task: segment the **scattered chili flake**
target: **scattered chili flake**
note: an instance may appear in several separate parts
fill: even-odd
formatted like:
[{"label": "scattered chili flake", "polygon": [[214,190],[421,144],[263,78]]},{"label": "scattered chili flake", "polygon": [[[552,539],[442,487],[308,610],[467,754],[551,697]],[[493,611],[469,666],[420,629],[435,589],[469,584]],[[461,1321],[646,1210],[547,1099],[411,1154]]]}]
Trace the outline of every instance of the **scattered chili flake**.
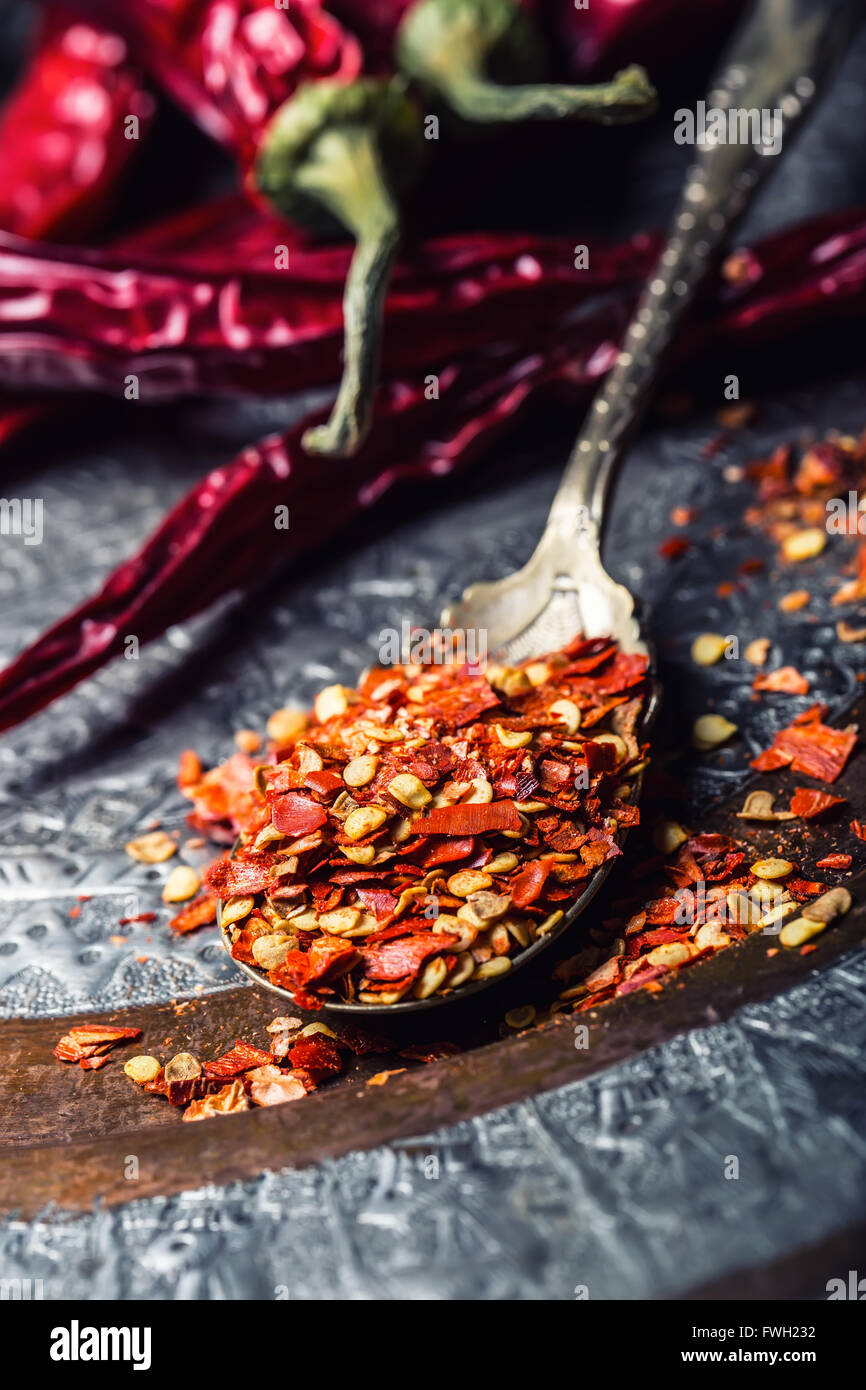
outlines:
[{"label": "scattered chili flake", "polygon": [[189,933],[201,926],[210,924],[216,921],[217,905],[217,899],[212,894],[204,893],[183,907],[178,914],[170,920],[169,927],[176,933],[181,935]]},{"label": "scattered chili flake", "polygon": [[850,854],[838,853],[832,853],[825,856],[817,862],[816,867],[824,869],[842,870],[846,870],[850,868],[852,863],[852,857]]},{"label": "scattered chili flake", "polygon": [[857,742],[856,732],[833,729],[820,722],[820,706],[815,706],[795,718],[791,724],[777,733],[770,748],[751,761],[751,765],[759,771],[768,771],[791,765],[792,771],[829,782],[835,781],[841,773]]},{"label": "scattered chili flake", "polygon": [[859,839],[866,841],[866,825],[860,821],[855,819],[850,822],[850,828]]},{"label": "scattered chili flake", "polygon": [[797,787],[792,798],[790,809],[795,816],[808,819],[817,817],[833,807],[844,804],[847,799],[814,789]]},{"label": "scattered chili flake", "polygon": [[686,538],[677,536],[671,536],[661,543],[658,548],[658,553],[661,558],[671,562],[683,556],[692,548],[692,542]]},{"label": "scattered chili flake", "polygon": [[773,671],[767,672],[759,672],[753,683],[753,690],[800,695],[807,694],[810,688],[809,680],[802,675],[792,666],[784,666]]},{"label": "scattered chili flake", "polygon": [[134,915],[125,917],[118,919],[117,926],[123,926],[138,923],[151,923],[157,920],[157,913],[152,912],[144,912]]},{"label": "scattered chili flake", "polygon": [[779,599],[778,606],[781,611],[788,612],[793,612],[798,611],[809,604],[811,600],[811,593],[805,589],[799,589],[790,592]]},{"label": "scattered chili flake", "polygon": [[[141,1030],[137,1028],[114,1027],[96,1024],[82,1024],[74,1027],[62,1036],[53,1051],[53,1055],[62,1062],[79,1062],[83,1069],[95,1069],[108,1061],[107,1053],[120,1042],[136,1039],[141,1036]],[[92,1062],[94,1058],[102,1058],[96,1063]]]}]

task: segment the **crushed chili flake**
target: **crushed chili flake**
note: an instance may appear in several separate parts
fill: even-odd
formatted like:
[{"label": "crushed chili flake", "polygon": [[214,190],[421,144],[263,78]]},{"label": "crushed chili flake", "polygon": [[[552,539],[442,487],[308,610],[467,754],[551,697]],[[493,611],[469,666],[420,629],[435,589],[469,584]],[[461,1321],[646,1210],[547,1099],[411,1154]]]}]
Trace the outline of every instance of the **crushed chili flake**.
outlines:
[{"label": "crushed chili flake", "polygon": [[645,751],[637,736],[647,658],[621,651],[611,639],[578,637],[565,650],[510,668],[490,665],[483,673],[448,662],[373,670],[354,692],[334,686],[318,697],[315,711],[254,770],[230,757],[224,784],[217,768],[186,788],[197,818],[241,834],[238,850],[214,863],[206,876],[209,891],[224,903],[234,956],[292,993],[299,1006],[314,1009],[342,1000],[381,1005],[450,991],[485,974],[482,967],[495,956],[500,970],[533,941],[562,903],[581,892],[598,868],[618,853],[617,834],[640,819],[629,789]]},{"label": "crushed chili flake", "polygon": [[790,765],[793,771],[827,782],[834,782],[843,770],[857,742],[857,734],[853,731],[832,729],[821,722],[821,707],[814,706],[776,734],[771,747],[752,760],[751,765],[759,771],[771,771]]},{"label": "crushed chili flake", "polygon": [[83,1024],[74,1027],[60,1039],[52,1054],[61,1062],[78,1062],[82,1069],[89,1070],[97,1069],[108,1062],[107,1053],[120,1042],[136,1039],[141,1036],[141,1030],[137,1028],[114,1027],[95,1024]]},{"label": "crushed chili flake", "polygon": [[759,672],[754,679],[753,686],[754,691],[764,691],[800,695],[809,693],[810,685],[808,679],[798,672],[795,667],[788,665],[769,672]]},{"label": "crushed chili flake", "polygon": [[866,841],[866,825],[858,820],[856,818],[850,822],[850,828],[860,840]]},{"label": "crushed chili flake", "polygon": [[805,818],[816,818],[833,807],[844,804],[847,799],[814,789],[797,787],[792,798],[790,809],[796,817]]},{"label": "crushed chili flake", "polygon": [[838,853],[831,853],[817,861],[816,867],[824,869],[841,870],[846,870],[850,868],[852,863],[852,857],[850,854]]}]

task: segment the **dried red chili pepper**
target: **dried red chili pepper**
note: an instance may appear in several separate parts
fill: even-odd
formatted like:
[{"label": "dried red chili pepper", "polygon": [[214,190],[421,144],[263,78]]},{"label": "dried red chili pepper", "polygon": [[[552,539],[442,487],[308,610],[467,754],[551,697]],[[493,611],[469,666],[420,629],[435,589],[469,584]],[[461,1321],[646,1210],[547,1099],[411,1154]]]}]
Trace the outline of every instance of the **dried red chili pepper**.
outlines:
[{"label": "dried red chili pepper", "polygon": [[587,88],[544,82],[546,65],[543,42],[528,8],[513,0],[416,0],[404,17],[397,32],[395,50],[399,67],[426,89],[443,99],[465,121],[495,122],[576,117],[610,124],[641,119],[655,109],[655,93],[643,69],[634,65],[618,73],[611,82]]},{"label": "dried red chili pepper", "polygon": [[83,1069],[97,1069],[108,1062],[107,1053],[120,1042],[135,1039],[142,1035],[139,1028],[116,1027],[93,1024],[74,1025],[60,1040],[52,1052],[57,1059],[64,1062],[78,1062]]},{"label": "dried red chili pepper", "polygon": [[303,444],[310,452],[339,457],[354,455],[368,430],[380,350],[384,297],[399,242],[399,220],[393,191],[408,185],[416,175],[425,148],[419,110],[399,86],[380,79],[360,79],[361,55],[357,42],[313,0],[301,0],[289,10],[275,9],[270,0],[174,0],[170,14],[151,0],[128,0],[122,20],[138,57],[206,130],[237,153],[254,186],[286,217],[321,234],[346,229],[357,243],[344,294],[344,369],[331,420],[311,431]]},{"label": "dried red chili pepper", "polygon": [[0,228],[27,237],[78,236],[94,226],[125,167],[135,155],[155,109],[153,99],[142,87],[138,70],[129,62],[126,43],[110,28],[96,27],[74,11],[51,7],[43,17],[35,48],[17,86],[6,100],[0,120]]},{"label": "dried red chili pepper", "polygon": [[[170,623],[180,622],[226,593],[260,582],[286,559],[284,539],[273,527],[273,506],[290,504],[299,521],[292,534],[295,557],[335,531],[360,508],[368,507],[399,483],[418,477],[443,475],[469,464],[530,401],[553,388],[572,401],[588,393],[615,359],[617,341],[628,307],[608,308],[583,323],[512,346],[497,359],[497,372],[477,360],[452,360],[439,369],[440,399],[436,405],[437,444],[429,447],[430,411],[421,382],[393,382],[383,392],[376,435],[341,477],[338,491],[331,486],[330,475],[311,468],[296,432],[244,451],[234,463],[215,471],[179,503],[138,553],[114,572],[99,593],[27,649],[0,676],[0,729],[27,717],[121,651],[121,631],[135,631],[143,641],[159,635]],[[859,278],[857,293],[816,294],[812,312],[853,312],[866,298],[866,266],[856,244],[866,231],[832,234],[825,218],[795,232],[801,246],[805,235],[825,268],[850,253]],[[715,320],[706,313],[682,351],[691,355],[713,338]],[[737,331],[748,338],[751,308],[761,304],[761,281],[757,282],[754,301],[746,294],[739,305]],[[760,263],[772,264],[772,247],[784,244],[784,234],[758,247]],[[787,332],[787,315],[776,307],[775,332]],[[804,280],[821,276],[809,257]],[[760,324],[766,336],[769,319]],[[730,312],[722,313],[730,328]]]}]

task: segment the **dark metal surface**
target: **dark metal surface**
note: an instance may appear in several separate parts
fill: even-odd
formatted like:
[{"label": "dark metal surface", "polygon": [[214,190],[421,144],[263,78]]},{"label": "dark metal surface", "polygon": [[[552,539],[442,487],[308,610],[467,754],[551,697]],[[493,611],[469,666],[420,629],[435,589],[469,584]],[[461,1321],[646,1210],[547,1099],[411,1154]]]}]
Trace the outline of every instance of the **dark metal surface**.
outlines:
[{"label": "dark metal surface", "polygon": [[[533,1100],[489,1099],[504,1107],[422,1137],[257,1179],[82,1215],[7,1222],[0,1230],[0,1274],[45,1278],[48,1297],[266,1297],[283,1285],[296,1297],[566,1298],[587,1282],[593,1298],[676,1295],[748,1269],[764,1270],[863,1221],[866,965],[862,951],[830,965],[832,933],[822,940],[806,982],[720,1021],[712,997],[679,1035]],[[446,483],[382,514],[250,604],[183,628],[100,676],[0,743],[0,1009],[9,1018],[152,1003],[236,983],[214,932],[177,941],[160,921],[118,929],[118,917],[159,907],[159,873],[128,862],[121,845],[153,816],[179,827],[185,809],[172,784],[177,752],[188,745],[217,760],[237,727],[260,726],[275,704],[309,700],[321,684],[354,677],[375,653],[375,634],[407,616],[424,621],[444,587],[455,595],[479,573],[504,574],[525,559],[544,519],[574,420],[539,420],[460,487]],[[695,803],[719,800],[748,774],[748,761],[795,707],[781,699],[755,703],[736,664],[698,676],[687,655],[693,635],[705,629],[774,638],[774,661],[791,661],[811,676],[814,695],[840,709],[857,688],[862,652],[838,645],[823,579],[810,610],[783,617],[775,609],[779,578],[755,576],[727,601],[716,596],[717,581],[764,547],[738,521],[750,489],[724,481],[724,467],[807,430],[863,427],[866,374],[841,359],[838,344],[818,336],[788,352],[724,364],[762,404],[761,420],[709,461],[701,450],[715,430],[707,415],[650,429],[630,453],[614,506],[607,553],[612,572],[645,600],[661,657],[668,745],[711,703],[742,726],[742,740],[685,770]],[[196,476],[300,409],[223,403],[170,413],[118,408],[95,427],[86,418],[5,461],[4,494],[45,498],[46,544],[26,549],[4,540],[0,561],[4,659],[95,586]],[[866,44],[853,48],[828,101],[749,222],[759,230],[866,197],[862,136],[866,116]],[[667,126],[612,145],[633,175],[616,181],[594,141],[563,225],[597,230],[665,220],[682,172]],[[655,553],[674,505],[701,506],[700,534],[724,520],[727,539],[711,539],[670,568]],[[448,1114],[438,1093],[412,1117],[416,1135]],[[721,403],[722,370],[698,383],[710,408]],[[448,1064],[425,1072],[447,1102]],[[727,1154],[739,1156],[741,1181],[722,1180]],[[121,1080],[119,1062],[81,1083]],[[382,1089],[398,1102],[410,1080],[399,1076]],[[348,1119],[341,1143],[366,1142]],[[184,1181],[208,1181],[192,1160]],[[744,1277],[764,1297],[774,1286]],[[654,1020],[655,999],[638,1005]]]}]

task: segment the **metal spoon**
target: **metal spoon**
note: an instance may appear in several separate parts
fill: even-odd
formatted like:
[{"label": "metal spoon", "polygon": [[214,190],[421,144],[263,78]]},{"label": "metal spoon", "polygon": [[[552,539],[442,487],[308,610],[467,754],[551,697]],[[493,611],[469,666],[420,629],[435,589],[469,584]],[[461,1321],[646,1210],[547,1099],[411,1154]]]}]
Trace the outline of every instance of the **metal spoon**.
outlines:
[{"label": "metal spoon", "polygon": [[[804,0],[759,0],[726,52],[706,100],[706,109],[767,112],[774,124],[763,128],[773,143],[707,143],[697,148],[659,265],[642,294],[615,365],[593,402],[556,494],[541,541],[525,566],[500,581],[476,583],[442,613],[443,628],[485,632],[488,650],[508,662],[521,661],[563,648],[579,631],[588,636],[613,636],[623,650],[652,656],[629,590],[612,579],[601,562],[600,545],[606,504],[617,467],[646,406],[677,324],[720,245],[765,174],[769,172],[791,134],[810,108],[861,14],[859,0],[817,4]],[[329,1012],[388,1016],[417,1012],[466,998],[512,976],[570,928],[602,886],[615,861],[607,861],[595,874],[552,931],[515,956],[509,974],[464,985],[453,993],[381,1006],[341,1002],[326,1003]],[[648,731],[658,707],[659,686],[651,679],[640,732]],[[291,1000],[292,995],[251,966],[235,962],[252,979]],[[227,948],[232,944],[221,924]]]}]

